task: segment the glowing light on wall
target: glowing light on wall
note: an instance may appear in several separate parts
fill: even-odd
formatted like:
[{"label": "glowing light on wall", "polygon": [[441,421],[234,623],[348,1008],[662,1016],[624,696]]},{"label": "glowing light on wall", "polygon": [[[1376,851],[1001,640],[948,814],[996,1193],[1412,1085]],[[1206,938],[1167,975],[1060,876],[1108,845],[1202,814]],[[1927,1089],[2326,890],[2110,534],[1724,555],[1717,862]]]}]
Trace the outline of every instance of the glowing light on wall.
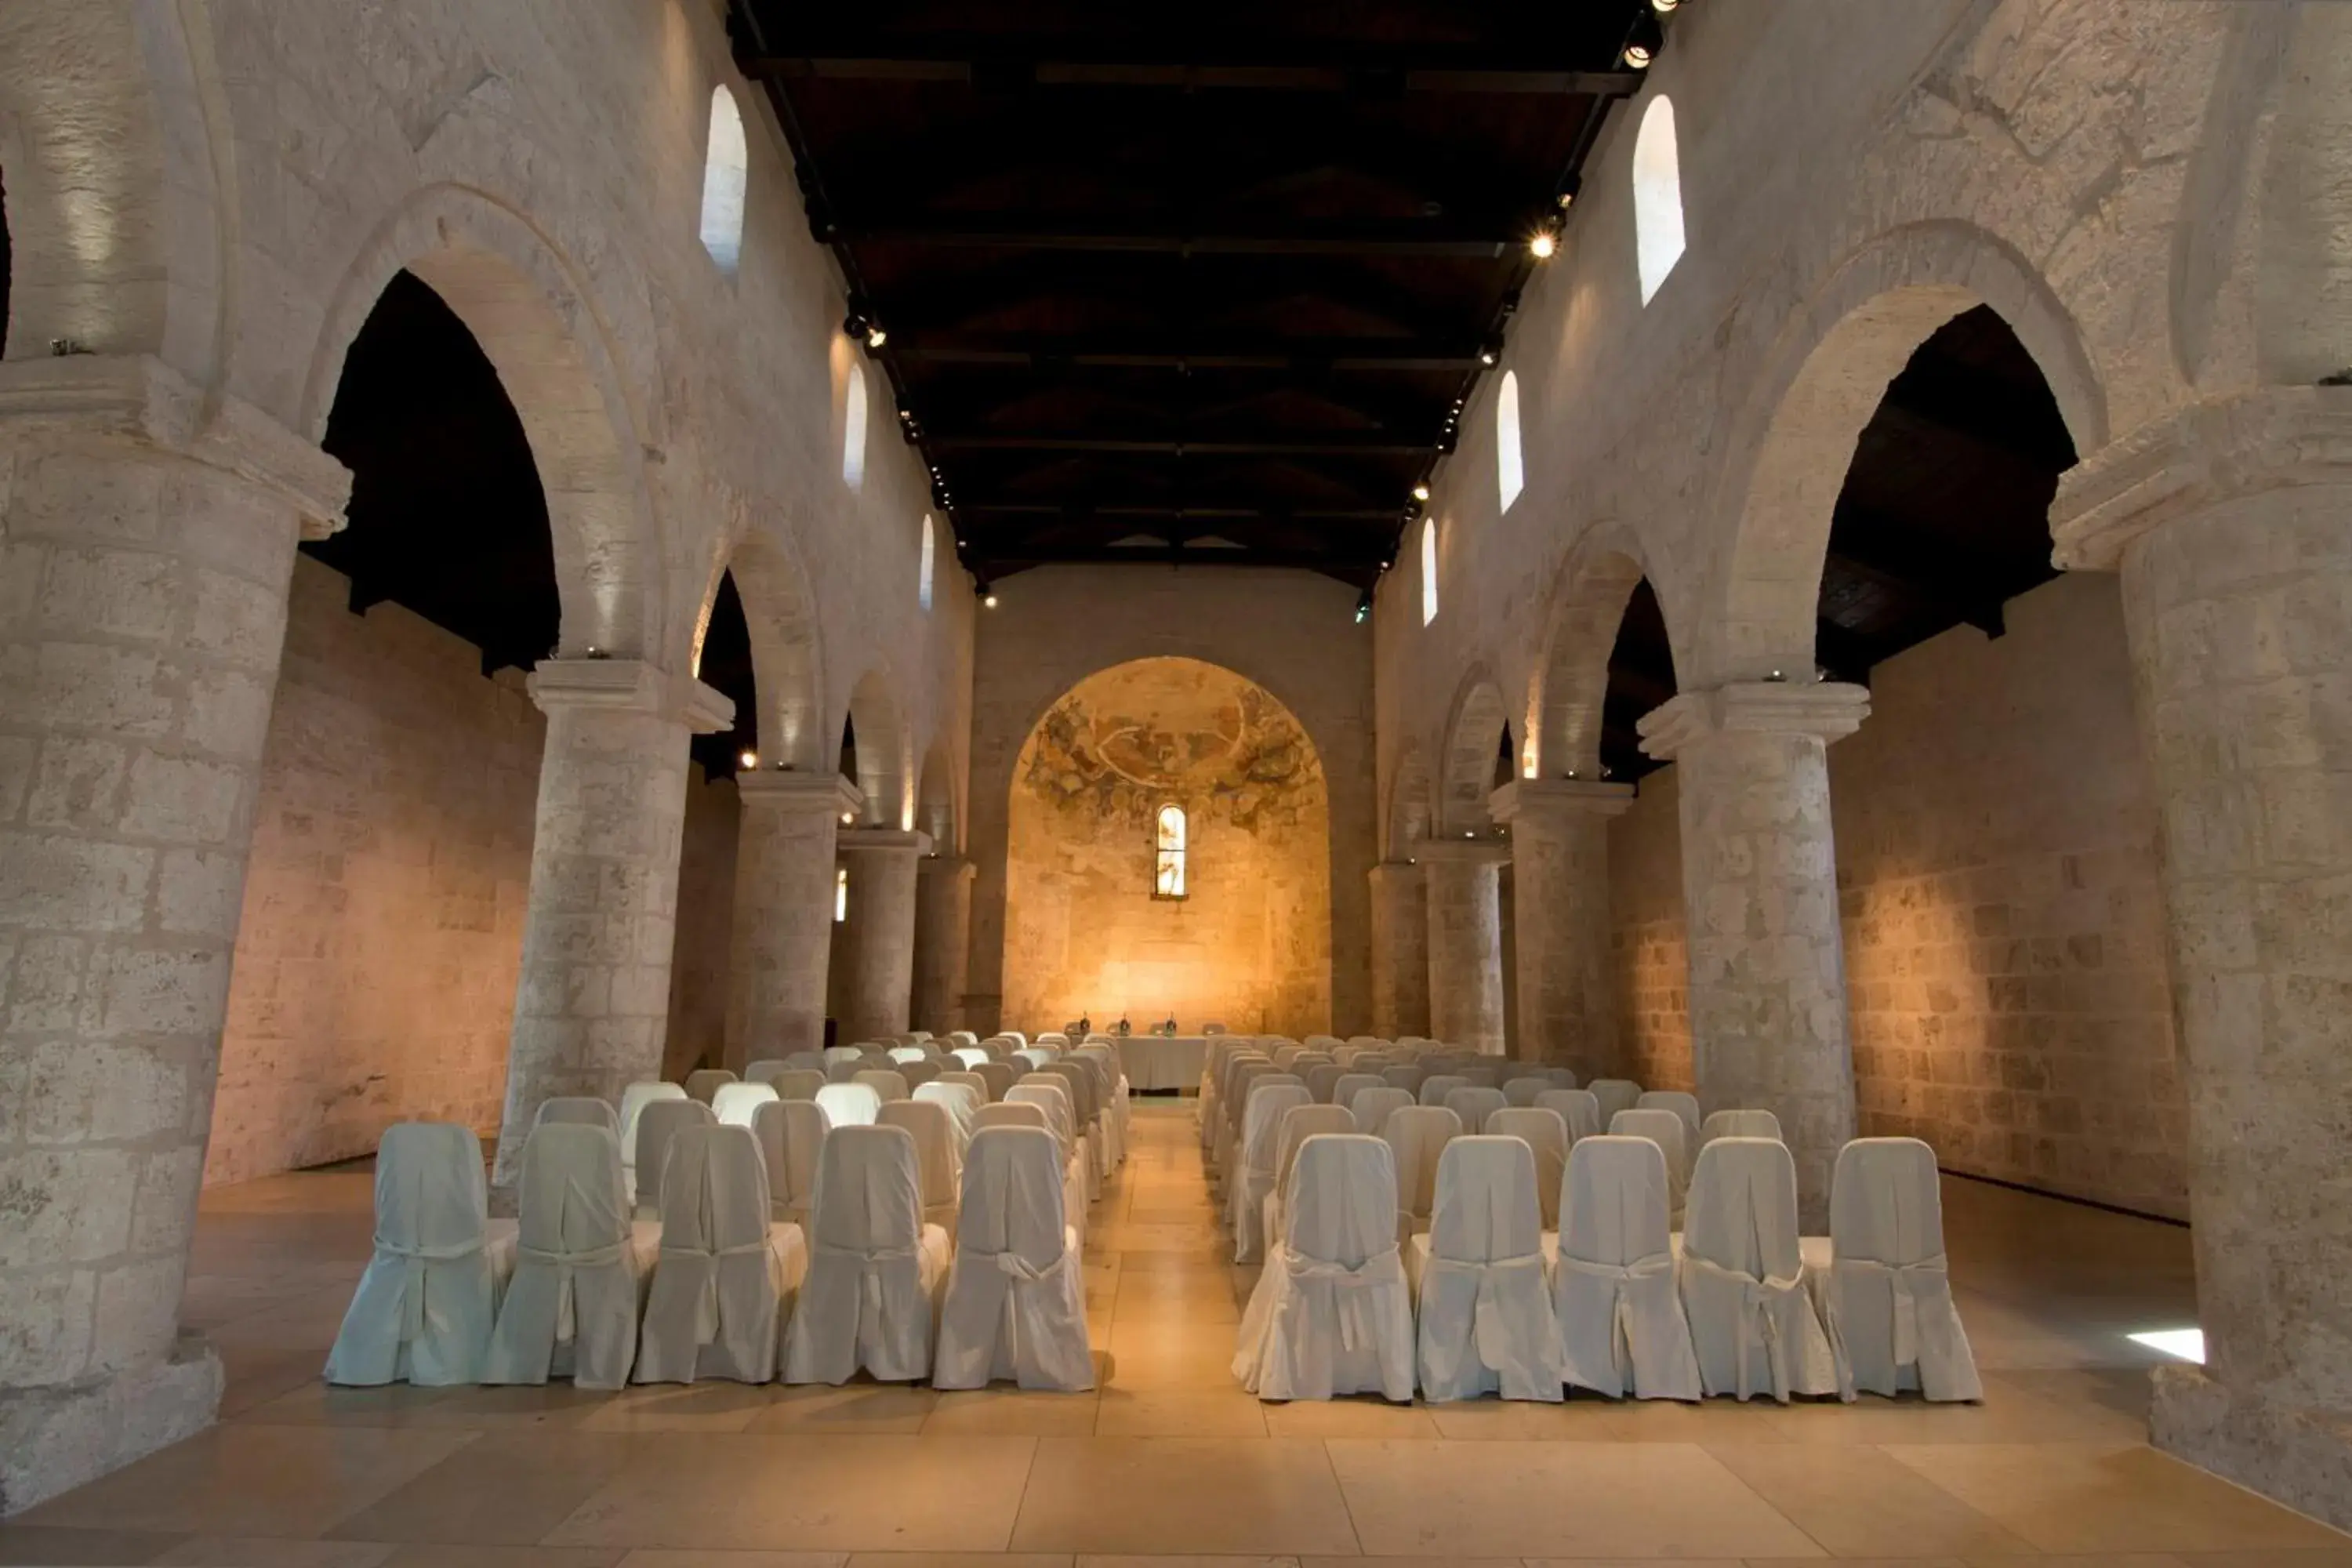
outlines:
[{"label": "glowing light on wall", "polygon": [[1633,157],[1633,177],[1641,300],[1646,305],[1665,279],[1685,248],[1684,209],[1680,186],[1677,140],[1674,110],[1667,97],[1654,97],[1644,111],[1637,134]]},{"label": "glowing light on wall", "polygon": [[935,524],[932,517],[928,514],[923,517],[919,548],[919,602],[921,609],[928,612],[932,605],[936,551]]},{"label": "glowing light on wall", "polygon": [[848,370],[842,468],[844,480],[854,491],[861,489],[865,472],[867,426],[867,389],[862,365],[853,362]]},{"label": "glowing light on wall", "polygon": [[1496,437],[1499,510],[1506,512],[1523,490],[1524,476],[1518,385],[1514,373],[1506,371],[1501,382],[1496,403]]},{"label": "glowing light on wall", "polygon": [[1437,527],[1434,518],[1423,521],[1420,547],[1422,621],[1425,626],[1433,621],[1438,612],[1437,543]]},{"label": "glowing light on wall", "polygon": [[848,902],[848,873],[845,867],[836,868],[833,917],[835,923],[845,922]]},{"label": "glowing light on wall", "polygon": [[2202,1364],[2206,1358],[2204,1340],[2201,1328],[2185,1328],[2134,1332],[2126,1336],[2133,1342],[2180,1360]]}]

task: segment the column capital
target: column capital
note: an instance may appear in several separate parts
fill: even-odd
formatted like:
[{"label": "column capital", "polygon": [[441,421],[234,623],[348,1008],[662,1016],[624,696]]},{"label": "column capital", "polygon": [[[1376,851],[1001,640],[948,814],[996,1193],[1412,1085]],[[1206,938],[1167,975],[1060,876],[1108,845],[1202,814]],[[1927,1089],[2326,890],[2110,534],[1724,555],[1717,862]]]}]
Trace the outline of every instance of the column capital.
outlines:
[{"label": "column capital", "polygon": [[928,855],[932,846],[930,836],[923,832],[866,827],[844,828],[837,836],[836,846],[840,852],[865,851],[904,851],[918,857]]},{"label": "column capital", "polygon": [[1623,814],[1633,804],[1636,792],[1632,784],[1595,781],[1523,778],[1496,789],[1489,796],[1490,812],[1498,822],[1512,823],[1523,816],[1532,818],[1543,816],[1586,816],[1612,817]]},{"label": "column capital", "polygon": [[341,530],[353,477],[341,462],[254,405],[236,397],[211,395],[154,355],[69,354],[0,363],[0,426],[16,432],[132,440],[236,475],[277,495],[299,514],[302,538],[322,540]]},{"label": "column capital", "polygon": [[2070,570],[2118,570],[2129,542],[2158,525],[2238,495],[2305,484],[2352,482],[2352,386],[2265,387],[2221,400],[2194,405],[2141,426],[2086,457],[2063,475],[2048,516],[2056,565]]},{"label": "column capital", "polygon": [[977,867],[971,860],[959,856],[927,853],[919,864],[919,875],[943,878],[954,880],[968,880],[976,876]]},{"label": "column capital", "polygon": [[1424,865],[1431,862],[1451,865],[1505,865],[1511,859],[1511,847],[1507,842],[1495,839],[1465,839],[1456,840],[1425,840],[1416,847],[1416,862]]},{"label": "column capital", "polygon": [[1866,688],[1841,682],[1736,682],[1710,690],[1681,693],[1637,721],[1643,752],[1653,759],[1670,760],[1703,741],[1728,732],[1811,735],[1830,742],[1854,732],[1868,715],[1870,701]]},{"label": "column capital", "polygon": [[697,733],[715,733],[731,727],[735,711],[732,700],[692,678],[675,679],[657,666],[641,659],[623,658],[567,658],[539,660],[527,679],[527,690],[542,713],[564,708],[589,708],[648,714],[675,719]]},{"label": "column capital", "polygon": [[833,819],[854,818],[863,805],[863,795],[855,783],[836,773],[800,773],[778,769],[738,772],[734,780],[741,806],[780,812],[803,812]]}]

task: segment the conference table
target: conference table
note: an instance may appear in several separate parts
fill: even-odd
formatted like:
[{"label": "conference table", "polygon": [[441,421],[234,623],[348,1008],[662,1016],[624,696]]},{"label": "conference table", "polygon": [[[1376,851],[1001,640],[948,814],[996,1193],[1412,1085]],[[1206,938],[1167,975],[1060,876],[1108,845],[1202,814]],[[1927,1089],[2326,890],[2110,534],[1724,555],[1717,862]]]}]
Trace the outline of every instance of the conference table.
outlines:
[{"label": "conference table", "polygon": [[1132,1091],[1196,1089],[1206,1062],[1210,1037],[1133,1035],[1115,1040],[1123,1072]]}]

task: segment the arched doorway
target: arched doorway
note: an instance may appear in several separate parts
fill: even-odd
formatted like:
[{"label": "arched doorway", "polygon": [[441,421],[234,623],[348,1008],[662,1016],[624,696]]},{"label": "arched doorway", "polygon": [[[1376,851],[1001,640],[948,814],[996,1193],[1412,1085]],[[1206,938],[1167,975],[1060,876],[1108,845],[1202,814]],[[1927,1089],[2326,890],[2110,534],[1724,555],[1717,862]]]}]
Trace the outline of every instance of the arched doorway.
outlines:
[{"label": "arched doorway", "polygon": [[1055,700],[1025,738],[1013,772],[1009,815],[1003,1018],[1013,1027],[1045,1030],[1087,1015],[1101,1027],[1126,1016],[1139,1029],[1171,1017],[1187,1028],[1217,1019],[1236,1031],[1305,1035],[1328,1029],[1330,1007],[1329,796],[1319,754],[1295,715],[1263,688],[1220,666],[1183,658],[1150,658],[1091,674]]}]

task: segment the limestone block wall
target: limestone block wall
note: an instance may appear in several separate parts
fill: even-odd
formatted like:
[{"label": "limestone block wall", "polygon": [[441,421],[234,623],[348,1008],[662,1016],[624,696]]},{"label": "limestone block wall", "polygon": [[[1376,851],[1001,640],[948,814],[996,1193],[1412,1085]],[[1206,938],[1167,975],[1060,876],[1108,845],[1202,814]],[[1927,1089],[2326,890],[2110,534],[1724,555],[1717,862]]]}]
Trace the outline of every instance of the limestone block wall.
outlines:
[{"label": "limestone block wall", "polygon": [[689,764],[677,898],[675,950],[671,971],[670,1020],[664,1052],[664,1076],[674,1082],[698,1065],[724,1066],[740,804],[732,781],[706,781],[698,766]]},{"label": "limestone block wall", "polygon": [[282,670],[268,731],[253,849],[236,950],[206,1183],[235,1181],[371,1152],[384,1124],[409,1116],[456,1121],[488,1131],[499,1120],[526,898],[543,721],[513,670],[484,679],[476,647],[392,604],[352,616],[343,576],[304,556],[295,563]]},{"label": "limestone block wall", "polygon": [[1668,766],[1642,779],[1633,806],[1608,825],[1612,965],[1618,1014],[1618,1060],[1612,1067],[1649,1088],[1689,1089],[1693,1079],[1675,770]]}]

